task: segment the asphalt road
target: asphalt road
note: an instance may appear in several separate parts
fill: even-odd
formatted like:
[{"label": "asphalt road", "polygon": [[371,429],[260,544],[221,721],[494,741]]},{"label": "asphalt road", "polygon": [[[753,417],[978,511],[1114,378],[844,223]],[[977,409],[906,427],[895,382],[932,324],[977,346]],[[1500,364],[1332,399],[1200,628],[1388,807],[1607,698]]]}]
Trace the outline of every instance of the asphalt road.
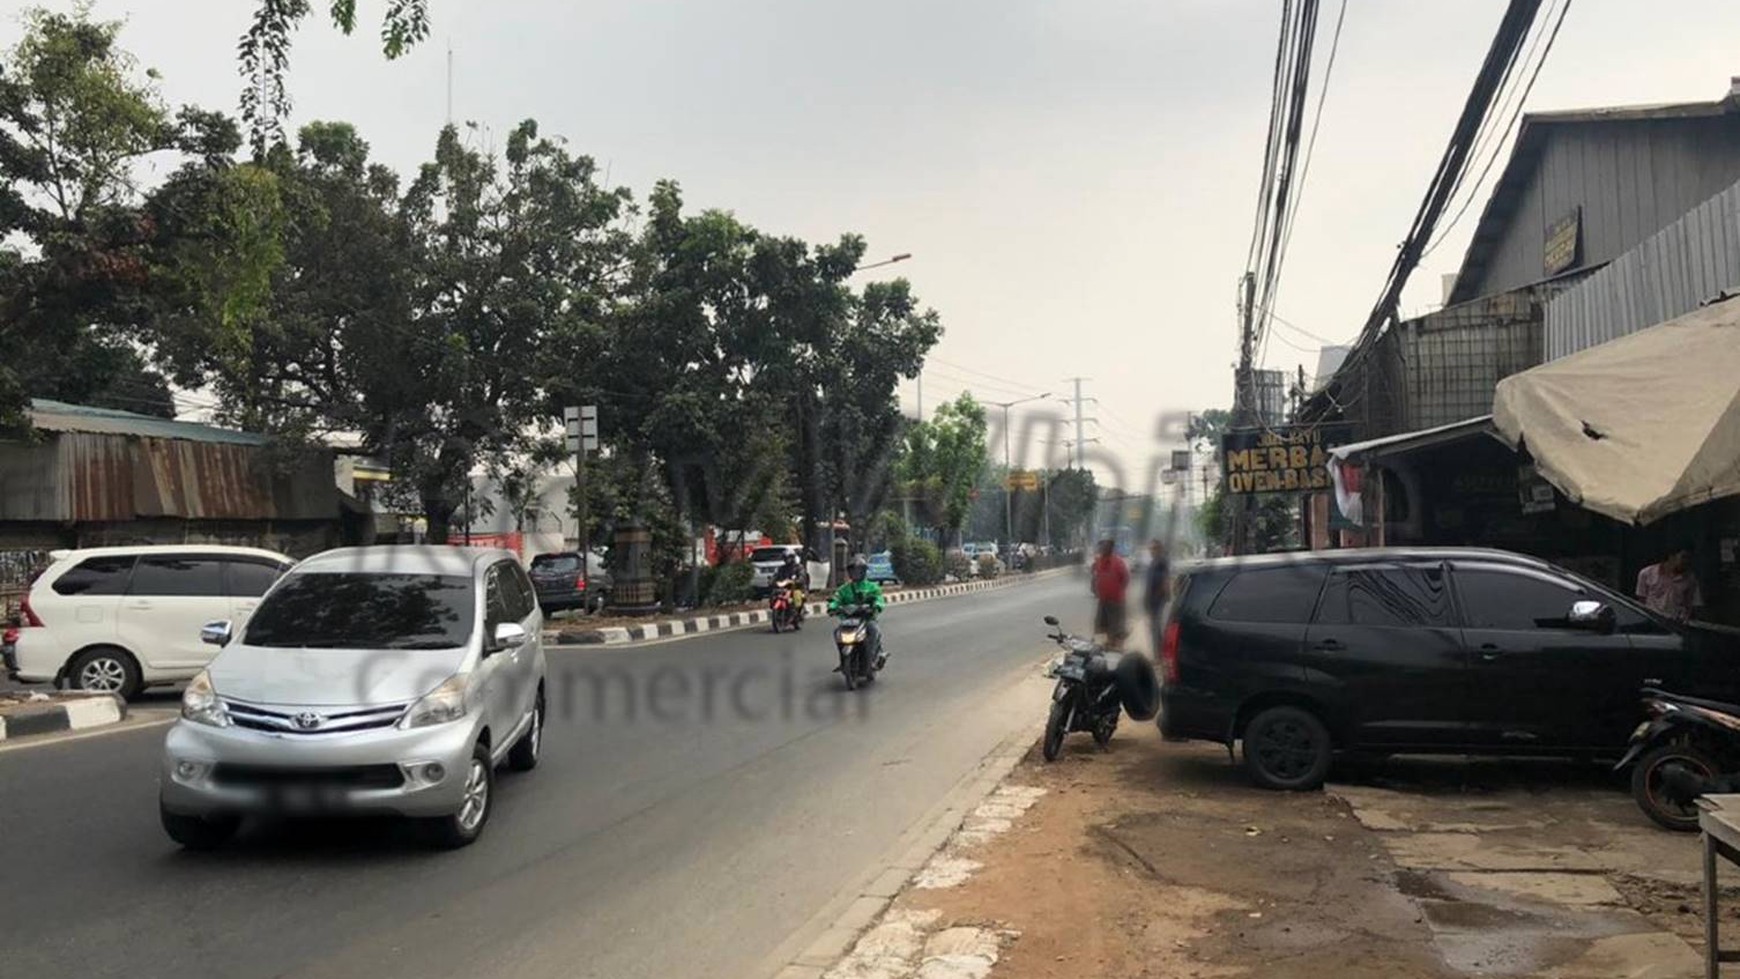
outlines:
[{"label": "asphalt road", "polygon": [[1044,719],[1044,686],[1030,679],[1047,655],[1041,616],[1052,612],[1085,629],[1090,610],[1084,581],[1069,576],[977,595],[890,608],[884,630],[894,658],[875,686],[851,695],[839,688],[826,623],[814,621],[797,636],[746,631],[613,651],[551,647],[552,704],[542,765],[530,774],[502,773],[493,820],[477,845],[450,854],[421,849],[403,824],[391,820],[258,825],[216,854],[182,853],[156,823],[156,769],[164,727],[0,752],[0,960],[7,975],[42,977],[217,975],[229,977],[733,977],[747,976],[841,889],[868,872],[1001,740]]}]

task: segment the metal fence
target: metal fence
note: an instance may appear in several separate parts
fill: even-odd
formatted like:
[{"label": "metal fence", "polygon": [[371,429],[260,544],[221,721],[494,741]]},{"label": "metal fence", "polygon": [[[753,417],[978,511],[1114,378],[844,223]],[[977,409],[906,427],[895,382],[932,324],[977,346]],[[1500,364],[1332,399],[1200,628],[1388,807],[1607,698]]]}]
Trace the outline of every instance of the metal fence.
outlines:
[{"label": "metal fence", "polygon": [[1710,299],[1740,287],[1740,185],[1736,183],[1547,303],[1544,334],[1546,359],[1553,360],[1691,312]]}]

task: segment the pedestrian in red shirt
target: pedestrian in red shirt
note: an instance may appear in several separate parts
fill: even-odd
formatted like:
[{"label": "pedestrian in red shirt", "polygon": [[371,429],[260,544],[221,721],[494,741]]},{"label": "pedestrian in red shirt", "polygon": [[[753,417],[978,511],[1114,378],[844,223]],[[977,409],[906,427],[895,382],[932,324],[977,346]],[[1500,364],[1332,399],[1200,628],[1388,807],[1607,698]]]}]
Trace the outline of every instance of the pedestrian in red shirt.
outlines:
[{"label": "pedestrian in red shirt", "polygon": [[1097,603],[1094,628],[1096,634],[1104,634],[1108,648],[1120,649],[1126,636],[1126,597],[1130,580],[1129,568],[1115,550],[1114,542],[1108,538],[1100,543],[1091,574],[1093,592]]}]

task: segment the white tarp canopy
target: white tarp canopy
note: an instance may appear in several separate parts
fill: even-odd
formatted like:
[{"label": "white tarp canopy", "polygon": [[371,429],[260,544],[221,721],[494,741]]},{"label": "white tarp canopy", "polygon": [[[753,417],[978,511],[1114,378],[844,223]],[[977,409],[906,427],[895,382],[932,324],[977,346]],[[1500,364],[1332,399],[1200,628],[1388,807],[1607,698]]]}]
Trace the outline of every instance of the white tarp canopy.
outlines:
[{"label": "white tarp canopy", "polygon": [[1582,351],[1504,379],[1496,387],[1493,424],[1509,445],[1526,447],[1541,475],[1580,506],[1630,524],[1643,524],[1707,501],[1740,492],[1740,300],[1713,304],[1676,319]]}]

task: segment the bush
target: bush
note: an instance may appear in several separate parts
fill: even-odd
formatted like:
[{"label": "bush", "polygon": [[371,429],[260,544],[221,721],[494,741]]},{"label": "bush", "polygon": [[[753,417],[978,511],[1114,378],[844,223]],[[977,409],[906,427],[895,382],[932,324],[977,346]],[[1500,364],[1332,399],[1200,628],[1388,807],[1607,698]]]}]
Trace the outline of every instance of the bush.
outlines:
[{"label": "bush", "polygon": [[754,597],[753,590],[754,566],[746,562],[735,562],[716,568],[704,591],[707,605],[728,605],[745,603]]},{"label": "bush", "polygon": [[979,576],[987,579],[996,578],[1000,572],[1001,567],[997,558],[990,554],[983,554],[977,557],[977,567]]},{"label": "bush", "polygon": [[973,572],[972,560],[963,551],[951,550],[946,555],[943,562],[943,568],[945,573],[959,580],[965,580],[971,577]]},{"label": "bush", "polygon": [[911,586],[925,586],[938,583],[943,578],[943,558],[935,545],[923,539],[909,537],[891,542],[890,551],[895,574],[903,584]]}]

